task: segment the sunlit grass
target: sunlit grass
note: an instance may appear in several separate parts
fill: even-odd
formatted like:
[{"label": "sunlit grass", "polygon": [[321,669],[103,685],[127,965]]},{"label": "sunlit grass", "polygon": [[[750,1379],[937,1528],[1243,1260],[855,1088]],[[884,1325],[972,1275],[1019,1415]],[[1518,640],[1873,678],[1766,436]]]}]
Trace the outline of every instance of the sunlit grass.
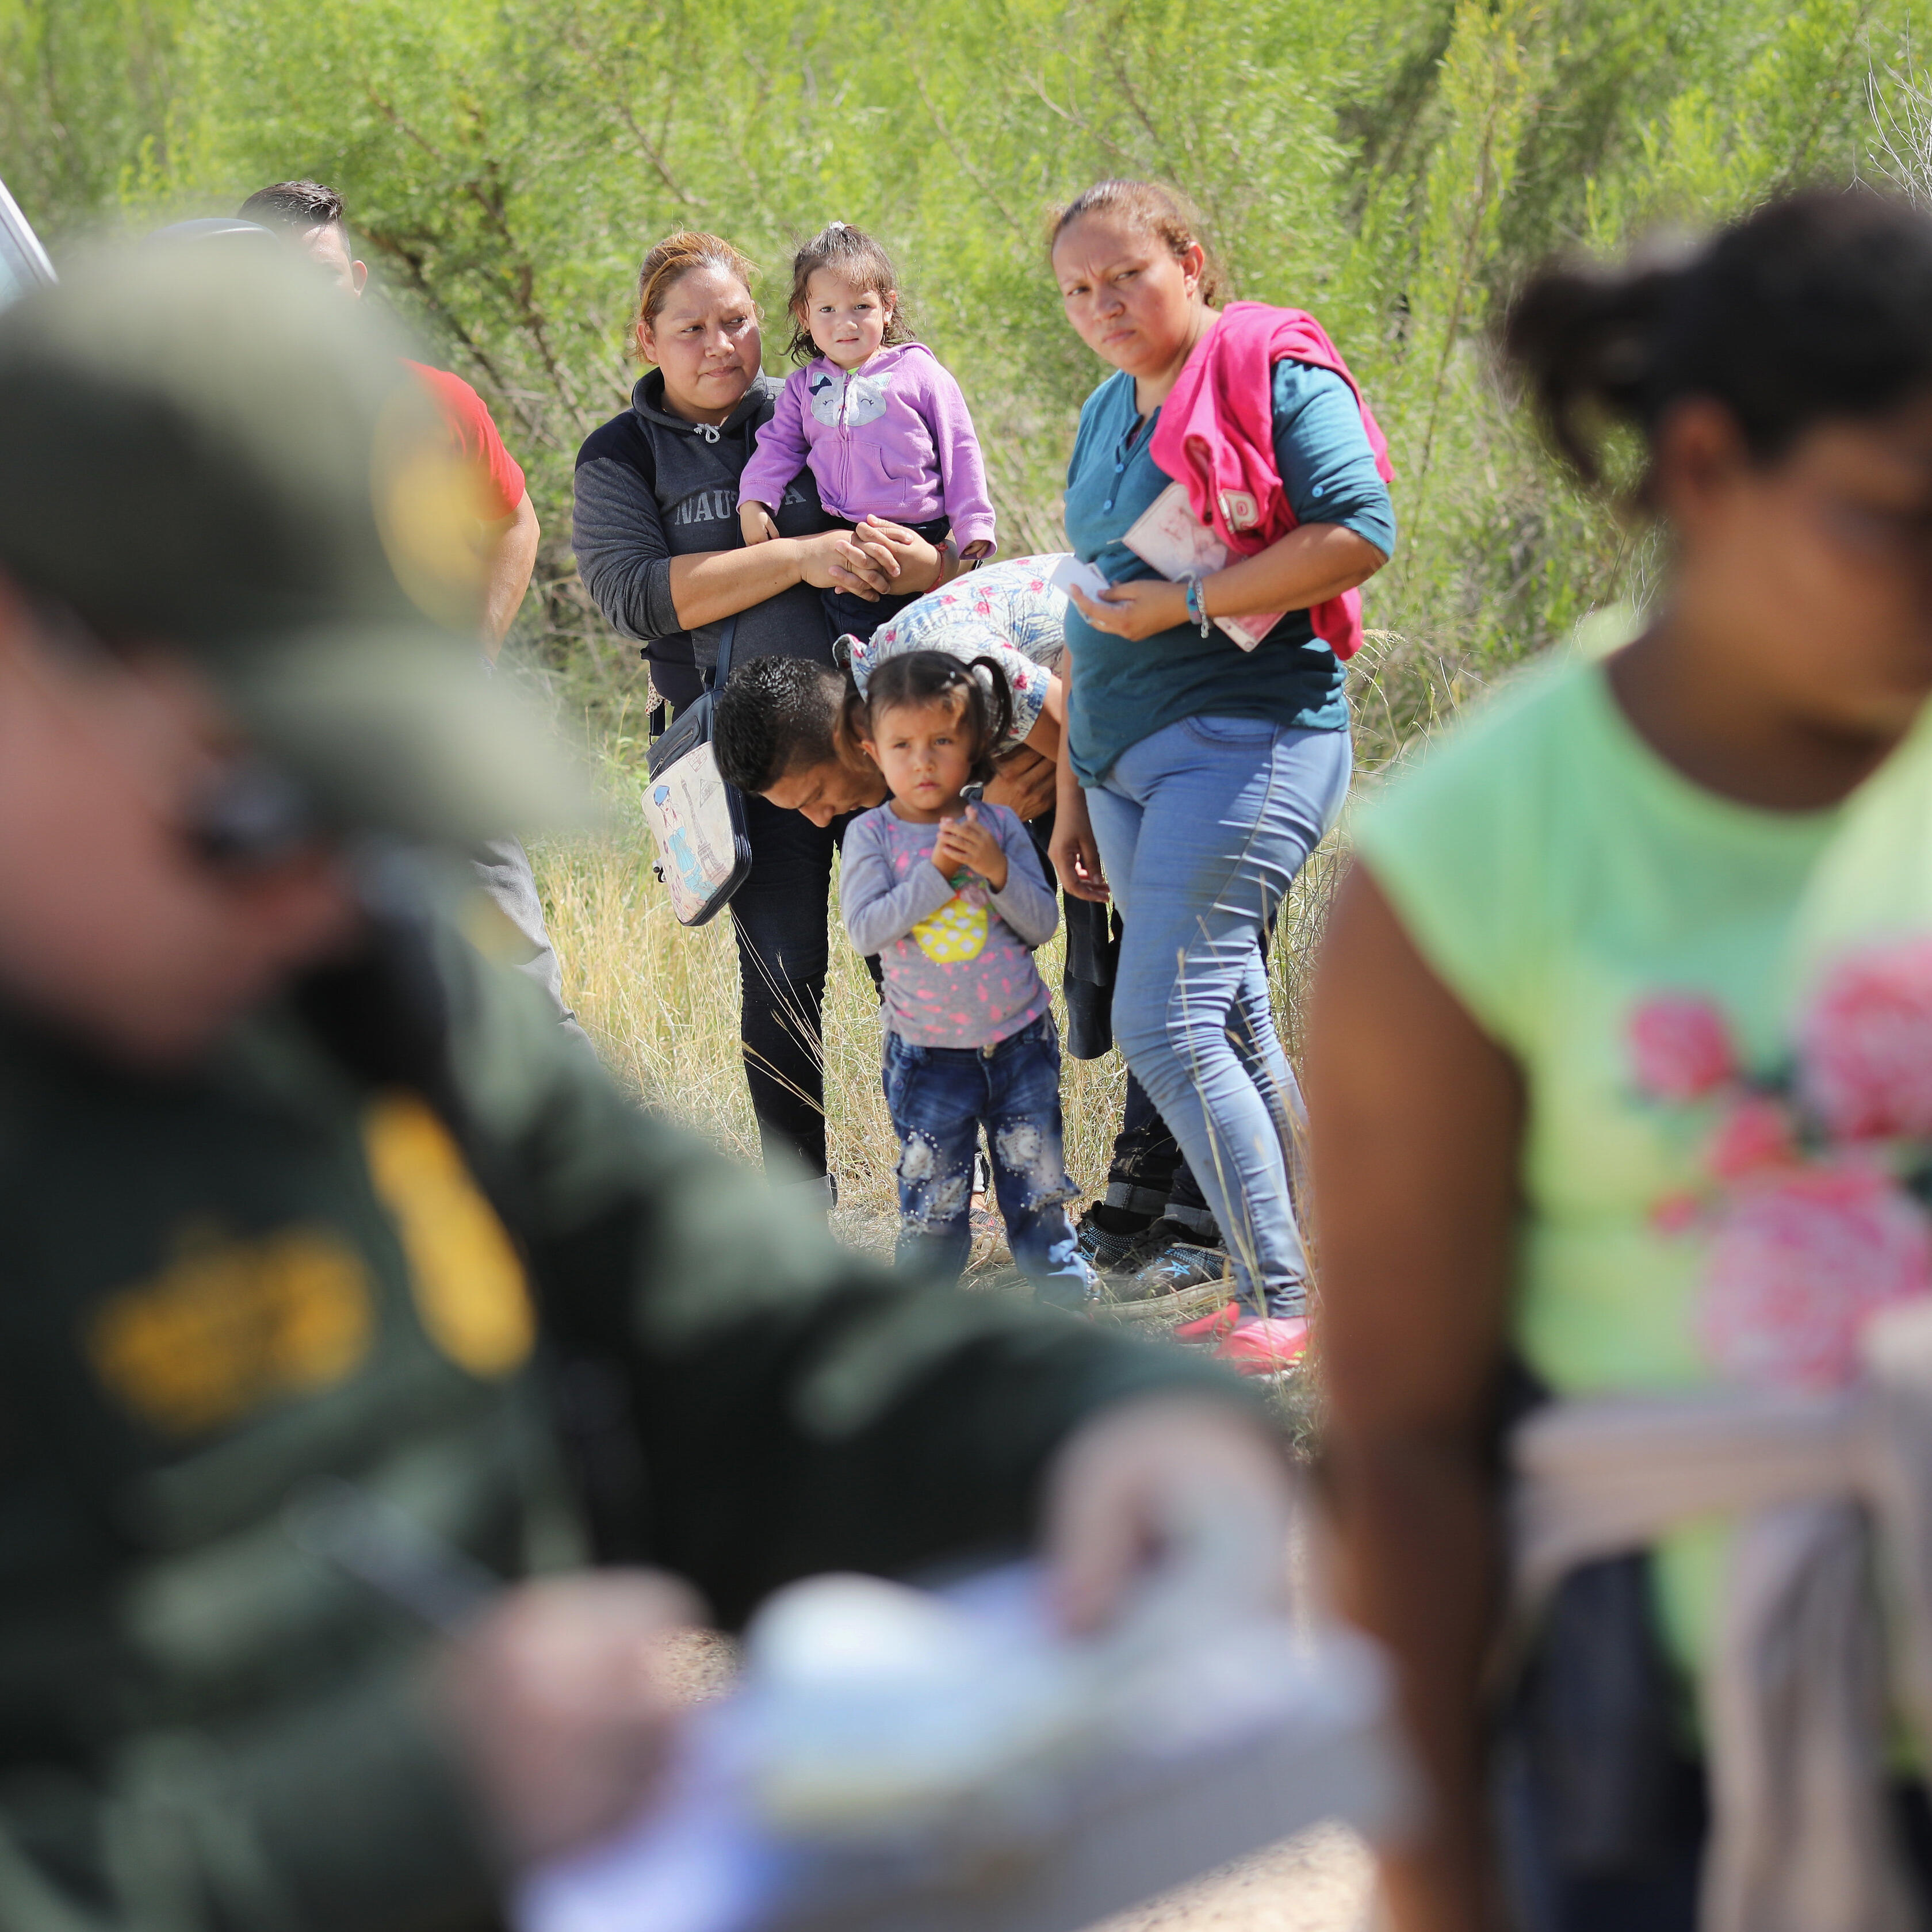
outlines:
[{"label": "sunlit grass", "polygon": [[[758,1148],[740,1055],[739,968],[728,913],[700,929],[679,926],[642,844],[608,838],[538,847],[532,855],[570,1002],[610,1071],[628,1088],[692,1126],[732,1156],[755,1162]],[[824,1028],[829,1154],[846,1205],[882,1217],[896,1214],[892,1172],[897,1146],[880,1084],[881,1040],[878,999],[862,962],[837,925],[835,904]],[[1102,1184],[1124,1095],[1125,1068],[1116,1052],[1094,1063],[1066,1060],[1063,1084],[1070,1168],[1084,1187]],[[1058,937],[1037,958],[1058,1000],[1063,948]]]},{"label": "sunlit grass", "polygon": [[[740,1055],[738,968],[728,913],[700,929],[679,926],[639,836],[638,844],[613,837],[537,848],[532,856],[564,976],[566,994],[610,1070],[628,1088],[689,1125],[734,1156],[756,1162],[758,1146]],[[880,1024],[878,997],[860,958],[838,928],[835,903],[824,1030],[829,1154],[845,1205],[880,1218],[896,1214],[892,1173],[897,1147],[880,1084]],[[1102,1190],[1124,1098],[1126,1070],[1117,1049],[1090,1063],[1065,1059],[1062,1088],[1069,1168],[1090,1195]],[[1275,1004],[1289,1039],[1295,1037],[1294,998],[1333,870],[1324,850],[1298,889],[1274,961]],[[1064,1025],[1060,990],[1063,946],[1059,935],[1036,956]]]},{"label": "sunlit grass", "polygon": [[[585,714],[582,722],[599,753],[618,832],[532,848],[532,856],[570,1001],[612,1073],[629,1089],[694,1128],[730,1155],[755,1164],[759,1150],[740,1054],[738,968],[729,913],[695,930],[680,927],[650,868],[652,855],[634,805],[640,749],[632,708],[620,704]],[[897,1146],[881,1091],[879,1004],[870,978],[838,922],[835,884],[824,1036],[829,1154],[846,1208],[886,1225],[896,1214],[892,1172]],[[1429,651],[1390,632],[1372,632],[1351,675],[1360,800],[1405,750],[1426,740],[1482,683],[1454,653]],[[1281,922],[1270,964],[1276,1020],[1292,1056],[1299,1059],[1301,996],[1346,844],[1346,820],[1304,869]],[[1065,1059],[1062,1087],[1068,1167],[1090,1197],[1102,1191],[1123,1102],[1126,1070],[1117,1049],[1090,1063]],[[1061,935],[1036,956],[1064,1028]]]}]

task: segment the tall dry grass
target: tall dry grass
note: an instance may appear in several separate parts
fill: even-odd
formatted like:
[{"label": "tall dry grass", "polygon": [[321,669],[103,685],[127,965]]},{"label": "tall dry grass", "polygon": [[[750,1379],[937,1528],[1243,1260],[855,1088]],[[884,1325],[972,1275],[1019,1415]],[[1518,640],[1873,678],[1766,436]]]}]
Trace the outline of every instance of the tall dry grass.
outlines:
[{"label": "tall dry grass", "polygon": [[[566,994],[611,1072],[627,1086],[736,1156],[755,1163],[759,1150],[740,1054],[740,974],[728,915],[695,931],[679,926],[655,878],[640,824],[637,832],[536,848],[531,856],[564,974]],[[824,1030],[829,1158],[844,1204],[871,1218],[896,1215],[892,1171],[898,1147],[880,1084],[881,1037],[878,1003],[869,974],[836,923],[836,902]],[[1116,1051],[1094,1062],[1066,1060],[1063,1084],[1069,1167],[1084,1187],[1102,1186],[1124,1088],[1126,1069]],[[1037,956],[1064,1024],[1059,990],[1063,948],[1058,937]]]},{"label": "tall dry grass", "polygon": [[[607,734],[601,747],[617,809],[616,833],[535,848],[532,856],[570,1002],[619,1080],[739,1158],[755,1163],[759,1150],[740,1056],[738,966],[728,914],[694,931],[679,926],[650,867],[652,855],[636,807],[637,745]],[[896,1213],[892,1170],[898,1148],[880,1087],[880,1029],[878,1000],[869,976],[837,922],[835,886],[830,976],[824,1024],[829,1153],[844,1204],[861,1219],[884,1222]],[[1351,670],[1360,798],[1372,791],[1382,774],[1458,710],[1478,685],[1466,662],[1387,632],[1374,632]],[[1300,1052],[1302,992],[1346,846],[1346,818],[1306,866],[1281,922],[1270,974],[1276,1016],[1292,1054]],[[1094,1062],[1066,1061],[1062,1084],[1069,1168],[1090,1194],[1102,1190],[1123,1102],[1126,1070],[1117,1049]],[[1064,1027],[1059,936],[1037,956]]]}]

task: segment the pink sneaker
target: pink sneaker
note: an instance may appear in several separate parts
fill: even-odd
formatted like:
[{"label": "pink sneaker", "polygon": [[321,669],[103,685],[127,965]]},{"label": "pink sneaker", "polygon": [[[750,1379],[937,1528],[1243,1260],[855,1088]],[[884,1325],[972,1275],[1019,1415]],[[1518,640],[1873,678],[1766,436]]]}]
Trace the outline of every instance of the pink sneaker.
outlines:
[{"label": "pink sneaker", "polygon": [[1242,1315],[1240,1304],[1232,1301],[1213,1312],[1178,1324],[1170,1331],[1171,1339],[1184,1342],[1217,1342],[1233,1332]]},{"label": "pink sneaker", "polygon": [[1292,1366],[1304,1355],[1308,1343],[1308,1323],[1304,1318],[1248,1317],[1238,1322],[1216,1349],[1216,1359],[1226,1362],[1240,1373],[1253,1375],[1276,1373]]}]

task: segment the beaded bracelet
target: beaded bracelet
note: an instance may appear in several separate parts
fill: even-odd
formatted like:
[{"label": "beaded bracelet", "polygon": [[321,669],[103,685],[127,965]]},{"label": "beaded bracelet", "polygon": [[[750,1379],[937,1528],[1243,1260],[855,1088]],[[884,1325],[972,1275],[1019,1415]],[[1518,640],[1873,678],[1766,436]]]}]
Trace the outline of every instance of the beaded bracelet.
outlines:
[{"label": "beaded bracelet", "polygon": [[1186,580],[1186,608],[1189,620],[1197,626],[1202,638],[1205,639],[1210,636],[1210,622],[1206,608],[1202,579],[1190,578]]}]

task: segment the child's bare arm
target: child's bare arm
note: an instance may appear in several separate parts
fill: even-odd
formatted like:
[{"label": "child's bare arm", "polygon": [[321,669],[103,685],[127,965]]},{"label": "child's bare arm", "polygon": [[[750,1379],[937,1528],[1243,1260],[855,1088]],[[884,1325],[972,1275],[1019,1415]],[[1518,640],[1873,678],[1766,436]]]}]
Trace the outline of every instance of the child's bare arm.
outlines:
[{"label": "child's bare arm", "polygon": [[1519,1072],[1425,962],[1371,874],[1358,868],[1343,881],[1331,911],[1311,992],[1307,1080],[1322,1266],[1320,1340],[1329,1406],[1326,1464],[1339,1528],[1343,1602],[1355,1620],[1390,1652],[1400,1705],[1430,1790],[1425,1830],[1384,1862],[1389,1916],[1400,1932],[1486,1932],[1501,1919],[1484,1808],[1482,1680],[1496,1627],[1500,1538],[1489,1457],[1493,1391],[1507,1328],[1524,1096]]},{"label": "child's bare arm", "polygon": [[743,542],[748,547],[776,538],[779,534],[770,507],[760,502],[741,498],[739,507],[739,514]]}]

